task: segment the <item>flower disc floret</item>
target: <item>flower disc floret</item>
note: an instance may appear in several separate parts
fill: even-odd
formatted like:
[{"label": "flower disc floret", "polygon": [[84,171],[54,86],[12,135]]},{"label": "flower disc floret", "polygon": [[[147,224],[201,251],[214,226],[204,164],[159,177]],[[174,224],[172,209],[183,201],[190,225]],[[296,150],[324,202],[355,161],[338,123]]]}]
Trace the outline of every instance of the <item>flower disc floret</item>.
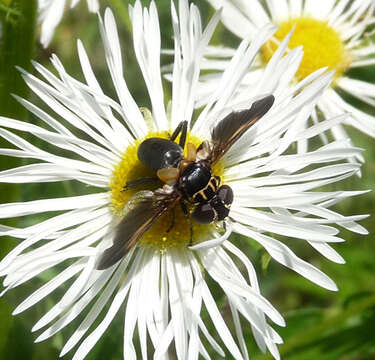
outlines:
[{"label": "flower disc floret", "polygon": [[303,45],[304,55],[301,64],[296,74],[297,80],[301,80],[315,71],[323,67],[328,67],[328,70],[335,70],[335,78],[339,78],[350,65],[350,57],[338,32],[333,29],[326,21],[317,20],[310,17],[299,17],[290,19],[281,23],[278,30],[273,37],[263,46],[262,51],[264,61],[268,63],[281,41],[293,30],[293,33],[289,43],[289,49],[293,49],[299,46]]}]

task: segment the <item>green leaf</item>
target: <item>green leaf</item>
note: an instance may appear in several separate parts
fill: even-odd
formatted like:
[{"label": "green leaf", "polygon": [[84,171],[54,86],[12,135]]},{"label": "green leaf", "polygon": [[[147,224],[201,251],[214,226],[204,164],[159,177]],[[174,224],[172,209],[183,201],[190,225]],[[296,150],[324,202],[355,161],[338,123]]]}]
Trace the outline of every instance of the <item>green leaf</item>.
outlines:
[{"label": "green leaf", "polygon": [[271,257],[268,253],[264,253],[261,258],[262,270],[265,275],[267,272],[268,267],[271,259]]}]

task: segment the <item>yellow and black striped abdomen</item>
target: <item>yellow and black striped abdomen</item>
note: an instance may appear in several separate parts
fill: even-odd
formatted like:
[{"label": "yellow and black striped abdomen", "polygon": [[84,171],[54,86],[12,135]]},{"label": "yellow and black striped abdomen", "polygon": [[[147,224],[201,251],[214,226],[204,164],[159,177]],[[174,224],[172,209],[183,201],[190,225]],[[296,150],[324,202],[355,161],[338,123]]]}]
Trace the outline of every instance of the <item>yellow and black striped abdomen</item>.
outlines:
[{"label": "yellow and black striped abdomen", "polygon": [[209,181],[206,186],[192,196],[192,199],[194,203],[200,202],[204,202],[210,200],[216,193],[220,185],[220,177],[216,176],[211,176],[211,177]]}]

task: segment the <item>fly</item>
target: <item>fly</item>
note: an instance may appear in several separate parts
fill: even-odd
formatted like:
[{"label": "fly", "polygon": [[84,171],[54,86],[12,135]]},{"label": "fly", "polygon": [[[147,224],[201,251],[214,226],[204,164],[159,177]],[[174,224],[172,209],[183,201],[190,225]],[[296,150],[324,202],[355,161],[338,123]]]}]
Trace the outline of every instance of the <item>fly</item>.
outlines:
[{"label": "fly", "polygon": [[[139,191],[130,199],[126,206],[127,210],[123,218],[117,227],[112,246],[103,252],[96,267],[100,270],[105,269],[113,265],[123,258],[149,228],[165,213],[173,210],[176,205],[180,205],[190,226],[190,235],[192,243],[193,231],[191,218],[201,224],[208,224],[225,220],[229,214],[234,195],[230,186],[223,184],[221,178],[212,173],[212,168],[244,133],[263,116],[267,113],[274,103],[274,95],[269,95],[253,103],[249,109],[230,113],[224,118],[212,129],[210,141],[203,141],[197,149],[192,143],[186,143],[188,122],[184,121],[179,124],[169,139],[155,137],[146,139],[139,145],[137,155],[141,162],[156,172],[156,177],[137,179],[126,183],[124,190],[146,183],[160,180],[165,185],[154,191]],[[192,213],[188,212],[187,203],[192,207]],[[187,156],[183,157],[185,145],[187,149]],[[167,232],[174,228],[172,223]],[[174,142],[180,134],[179,142]]]}]

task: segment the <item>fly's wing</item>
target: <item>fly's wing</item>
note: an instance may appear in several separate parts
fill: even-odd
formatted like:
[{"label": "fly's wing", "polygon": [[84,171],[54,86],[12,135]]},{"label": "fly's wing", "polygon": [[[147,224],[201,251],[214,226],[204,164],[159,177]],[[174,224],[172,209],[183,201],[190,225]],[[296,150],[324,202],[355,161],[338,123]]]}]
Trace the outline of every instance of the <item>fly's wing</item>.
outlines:
[{"label": "fly's wing", "polygon": [[230,113],[225,118],[220,121],[212,131],[211,137],[213,145],[211,152],[210,163],[213,164],[217,162],[230,148],[247,130],[269,111],[273,104],[275,99],[273,95],[269,95],[253,103],[250,109]]},{"label": "fly's wing", "polygon": [[142,191],[138,193],[131,199],[127,205],[127,210],[125,215],[117,227],[114,239],[112,246],[103,252],[96,267],[99,270],[103,270],[113,265],[126,255],[129,250],[134,246],[141,237],[152,225],[159,217],[167,211],[173,208],[180,198],[179,193],[173,193],[169,194],[156,190],[155,192],[149,191]]}]

